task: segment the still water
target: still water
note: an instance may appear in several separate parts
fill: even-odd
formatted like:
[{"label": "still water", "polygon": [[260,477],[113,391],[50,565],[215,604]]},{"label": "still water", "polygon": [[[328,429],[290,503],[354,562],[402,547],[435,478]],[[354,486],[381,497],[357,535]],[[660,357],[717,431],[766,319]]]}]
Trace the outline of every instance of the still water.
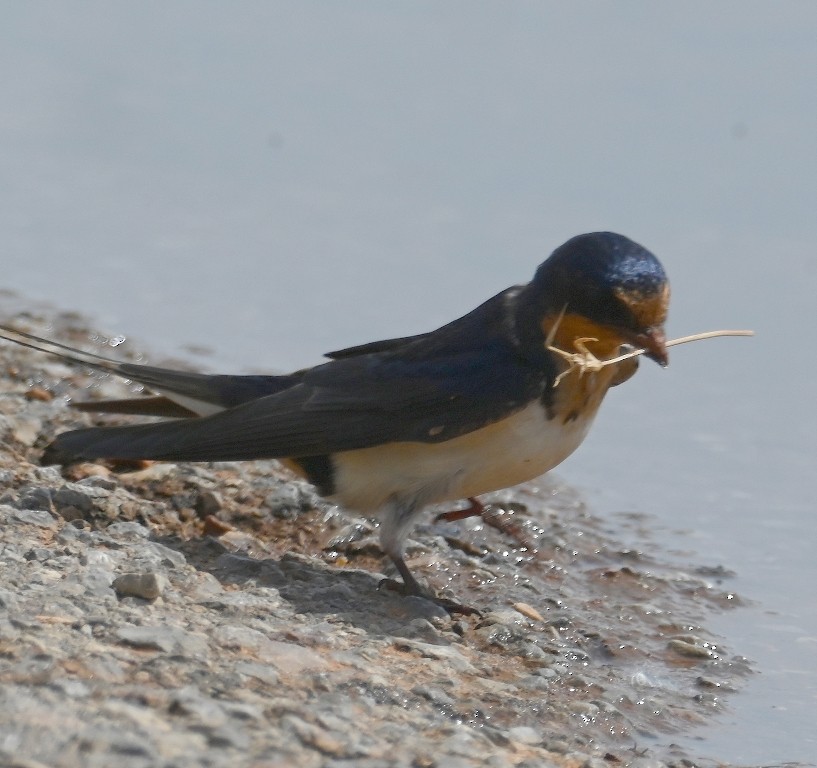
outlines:
[{"label": "still water", "polygon": [[814,487],[817,441],[812,328],[817,317],[817,4],[810,2],[565,3],[497,2],[325,3],[191,2],[120,4],[84,2],[5,4],[0,33],[0,229],[3,233],[3,288],[90,315],[103,331],[132,336],[155,353],[194,356],[202,366],[234,371],[283,369],[316,362],[323,351],[377,338],[428,330],[468,310],[508,284],[526,281],[547,252],[575,233],[610,228],[640,241],[661,257],[673,282],[672,337],[714,328],[752,327],[757,338],[713,340],[673,350],[668,371],[646,364],[636,379],[612,393],[588,442],[560,471],[601,515],[644,512],[655,541],[682,564],[719,565],[735,573],[727,586],[752,604],[711,620],[732,651],[750,657],[758,671],[713,726],[683,737],[694,752],[738,764],[817,761],[817,574]]}]

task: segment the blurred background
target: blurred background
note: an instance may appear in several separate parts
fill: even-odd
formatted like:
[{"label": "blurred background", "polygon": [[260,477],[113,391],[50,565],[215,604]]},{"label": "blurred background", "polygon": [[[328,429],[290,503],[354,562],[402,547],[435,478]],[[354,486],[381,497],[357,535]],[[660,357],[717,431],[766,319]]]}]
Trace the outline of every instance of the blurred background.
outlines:
[{"label": "blurred background", "polygon": [[718,339],[673,350],[669,371],[644,363],[638,378],[612,393],[587,444],[559,470],[598,514],[644,513],[655,541],[683,562],[724,568],[737,574],[726,585],[752,604],[711,620],[731,650],[751,658],[758,672],[709,727],[672,739],[715,759],[751,763],[813,760],[817,750],[814,711],[817,706],[817,518],[813,493],[817,455],[813,326],[817,317],[817,5],[809,0],[662,3],[534,2],[216,2],[201,0],[131,3],[4,3],[0,31],[0,224],[4,290],[88,315],[101,332],[129,337],[157,358],[173,354],[220,372],[283,370],[318,362],[322,352],[370,340],[431,330],[511,284],[526,281],[548,253],[571,235],[604,228],[624,233],[657,253],[674,284],[670,336],[727,327],[755,328],[756,339]]}]

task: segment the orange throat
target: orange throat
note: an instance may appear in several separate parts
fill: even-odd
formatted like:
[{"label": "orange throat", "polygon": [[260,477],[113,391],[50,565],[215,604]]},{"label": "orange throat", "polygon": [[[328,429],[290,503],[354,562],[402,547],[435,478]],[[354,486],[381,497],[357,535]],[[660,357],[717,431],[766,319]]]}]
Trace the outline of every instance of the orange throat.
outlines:
[{"label": "orange throat", "polygon": [[[541,328],[546,339],[550,337],[550,345],[569,353],[577,353],[583,351],[576,346],[576,341],[580,339],[588,351],[600,360],[609,359],[617,355],[619,348],[627,342],[621,335],[610,328],[593,322],[582,316],[566,312],[560,319],[558,315],[549,315],[544,318]],[[554,333],[554,324],[556,328]]]}]

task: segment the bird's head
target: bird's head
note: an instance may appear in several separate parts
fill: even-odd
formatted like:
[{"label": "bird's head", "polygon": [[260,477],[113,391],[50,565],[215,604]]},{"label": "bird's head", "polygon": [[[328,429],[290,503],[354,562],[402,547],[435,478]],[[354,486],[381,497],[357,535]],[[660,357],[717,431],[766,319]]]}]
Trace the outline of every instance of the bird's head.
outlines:
[{"label": "bird's head", "polygon": [[545,337],[551,337],[555,346],[570,352],[574,352],[574,341],[578,338],[597,339],[586,347],[600,359],[614,356],[621,345],[626,344],[645,349],[647,356],[663,366],[668,362],[664,324],[667,316],[670,292],[668,279],[661,264],[651,252],[624,236],[607,232],[578,235],[558,248],[538,269],[532,281],[525,289],[529,306],[534,305]]}]

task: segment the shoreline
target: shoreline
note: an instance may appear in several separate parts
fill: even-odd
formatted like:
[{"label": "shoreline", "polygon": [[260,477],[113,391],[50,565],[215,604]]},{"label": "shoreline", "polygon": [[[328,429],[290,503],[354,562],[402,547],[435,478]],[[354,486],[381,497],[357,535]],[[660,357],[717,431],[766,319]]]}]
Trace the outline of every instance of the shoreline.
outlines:
[{"label": "shoreline", "polygon": [[[0,758],[10,765],[107,766],[289,765],[432,766],[688,766],[701,762],[671,741],[715,719],[751,668],[705,628],[707,615],[741,603],[720,584],[729,574],[667,564],[629,529],[623,538],[585,508],[580,495],[554,478],[493,495],[499,529],[476,519],[433,525],[431,513],[412,535],[406,556],[420,579],[482,610],[482,616],[452,618],[431,602],[378,590],[384,566],[372,522],[329,505],[273,462],[150,465],[119,474],[100,464],[42,468],[36,464],[40,450],[53,433],[94,419],[65,407],[66,397],[126,396],[127,384],[69,367],[41,353],[2,343],[0,391],[0,573]],[[40,313],[16,320],[25,330],[87,349],[93,348],[91,325],[76,314]],[[127,354],[124,347],[95,350],[115,358]]]}]

